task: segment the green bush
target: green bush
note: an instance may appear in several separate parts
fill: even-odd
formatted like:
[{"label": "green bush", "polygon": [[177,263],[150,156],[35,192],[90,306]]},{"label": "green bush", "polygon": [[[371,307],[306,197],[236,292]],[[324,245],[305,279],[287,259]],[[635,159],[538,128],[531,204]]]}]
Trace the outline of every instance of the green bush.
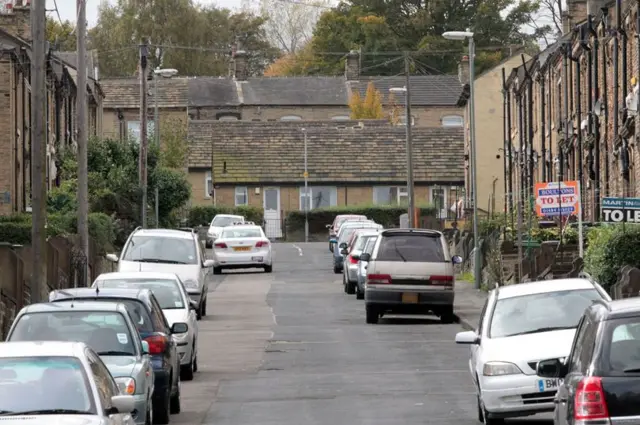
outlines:
[{"label": "green bush", "polygon": [[13,215],[4,216],[0,216],[0,223],[20,223],[31,222],[31,215],[29,214],[11,214]]},{"label": "green bush", "polygon": [[31,243],[31,221],[28,222],[0,222],[0,242],[23,245]]},{"label": "green bush", "polygon": [[244,216],[247,221],[252,221],[260,225],[264,222],[264,212],[262,208],[247,206],[231,207],[206,205],[208,206],[195,206],[190,209],[188,215],[188,227],[208,226],[212,219],[218,214],[234,214]]},{"label": "green bush", "polygon": [[591,275],[608,290],[612,285],[616,283],[618,271],[627,264],[633,267],[640,267],[640,250],[638,246],[640,238],[640,226],[634,225],[623,226],[617,225],[613,226],[593,227],[588,234],[588,245],[585,255],[585,271]]}]

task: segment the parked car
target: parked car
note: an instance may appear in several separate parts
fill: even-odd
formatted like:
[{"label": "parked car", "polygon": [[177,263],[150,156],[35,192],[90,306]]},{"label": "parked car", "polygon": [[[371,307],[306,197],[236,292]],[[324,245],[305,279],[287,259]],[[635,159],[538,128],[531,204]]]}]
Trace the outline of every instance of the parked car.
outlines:
[{"label": "parked car", "polygon": [[364,253],[372,254],[378,235],[374,237],[368,237],[365,243],[365,246],[360,255],[358,255],[357,274],[356,299],[364,299],[365,295],[365,287],[367,272],[367,268],[368,262],[361,259],[361,254]]},{"label": "parked car", "polygon": [[207,232],[206,243],[206,248],[212,248],[214,242],[219,236],[222,230],[226,227],[233,224],[238,223],[245,223],[245,217],[240,215],[217,214],[212,220],[210,224]]},{"label": "parked car", "polygon": [[477,330],[458,333],[455,341],[460,344],[470,344],[470,372],[477,391],[477,403],[478,419],[488,424],[501,422],[505,418],[520,417],[554,410],[554,401],[559,381],[552,379],[541,379],[537,374],[538,361],[553,358],[563,358],[569,355],[576,330],[583,312],[595,301],[611,299],[600,285],[587,279],[558,279],[500,287],[490,292],[484,307]]},{"label": "parked car", "polygon": [[[153,417],[156,423],[168,423],[170,413],[179,413],[181,409],[180,374],[180,365],[175,343],[171,335],[179,332],[187,323],[169,325],[157,300],[150,289],[108,288],[101,287],[99,292],[92,288],[75,288],[51,291],[49,295],[49,302],[59,302],[72,300],[76,303],[98,301],[124,304],[131,315],[142,339],[148,343],[150,356],[154,374]],[[103,279],[108,275],[118,275],[119,273],[101,274],[97,280]],[[137,274],[146,275],[142,272]]]},{"label": "parked car", "polygon": [[162,313],[172,330],[171,335],[177,346],[177,352],[181,368],[180,379],[185,380],[192,380],[194,373],[198,368],[197,358],[198,336],[198,328],[195,303],[190,300],[182,282],[177,275],[168,273],[136,272],[131,273],[108,273],[100,275],[91,287],[102,292],[106,288],[110,289],[117,288],[147,289],[152,291],[162,310]]},{"label": "parked car", "polygon": [[154,387],[154,377],[149,354],[149,342],[141,340],[132,318],[125,305],[106,302],[92,302],[74,303],[74,301],[51,303],[40,303],[29,305],[20,310],[8,333],[6,341],[79,341],[85,343],[94,350],[106,365],[121,392],[134,397],[134,408],[131,415],[137,425],[146,425],[152,423],[153,416],[152,399]]},{"label": "parked car", "polygon": [[228,226],[224,228],[215,242],[213,251],[214,265],[214,274],[221,274],[223,269],[254,268],[261,268],[267,273],[271,273],[273,268],[273,259],[271,243],[260,226],[255,225],[237,224],[239,225]]},{"label": "parked car", "polygon": [[365,299],[366,323],[376,324],[381,316],[388,313],[405,314],[427,314],[431,312],[440,317],[443,323],[452,323],[454,319],[453,309],[454,297],[454,274],[453,265],[463,261],[459,256],[451,257],[446,240],[441,232],[427,229],[388,229],[381,232],[371,254],[362,254],[359,258],[368,262],[367,277],[365,287]]},{"label": "parked car", "polygon": [[334,239],[337,235],[341,224],[347,221],[365,221],[369,219],[365,215],[347,214],[342,214],[335,217],[332,224],[327,224],[326,226],[329,232],[329,248],[330,252],[333,252],[335,243],[330,240]]},{"label": "parked car", "polygon": [[137,228],[129,237],[119,257],[114,254],[108,254],[107,259],[116,263],[118,272],[141,272],[145,271],[174,273],[178,275],[184,284],[190,297],[197,305],[197,315],[199,319],[207,315],[207,295],[211,268],[214,264],[213,260],[206,259],[205,251],[199,241],[196,233],[189,231],[162,229],[145,229]]},{"label": "parked car", "polygon": [[570,352],[564,359],[552,358],[538,362],[537,373],[543,380],[558,383],[558,390],[555,398],[554,425],[577,424],[614,424],[631,423],[640,417],[640,395],[637,388],[640,383],[640,363],[638,357],[640,350],[640,298],[634,297],[615,301],[599,300],[587,308],[578,325]]},{"label": "parked car", "polygon": [[134,396],[120,393],[120,388],[100,358],[90,347],[80,342],[10,342],[0,344],[0,369],[2,376],[2,385],[0,385],[0,408],[3,422],[40,425],[59,424],[116,425],[135,425],[131,414],[135,409]]},{"label": "parked car", "polygon": [[353,234],[346,248],[344,248],[342,253],[345,257],[343,269],[343,282],[344,292],[348,294],[354,294],[357,290],[357,285],[359,261],[360,256],[367,241],[378,236],[380,229],[358,229]]},{"label": "parked car", "polygon": [[335,274],[342,273],[343,269],[344,255],[341,250],[347,247],[347,243],[355,230],[358,229],[382,229],[382,225],[376,223],[372,221],[358,221],[354,222],[348,222],[343,224],[340,228],[340,230],[336,239],[333,239],[339,248],[333,250],[333,269]]}]

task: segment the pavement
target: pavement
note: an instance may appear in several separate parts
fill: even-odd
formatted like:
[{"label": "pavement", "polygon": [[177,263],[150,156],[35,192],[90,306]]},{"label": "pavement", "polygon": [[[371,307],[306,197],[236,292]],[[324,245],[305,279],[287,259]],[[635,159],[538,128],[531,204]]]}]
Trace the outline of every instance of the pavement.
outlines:
[{"label": "pavement", "polygon": [[469,348],[455,345],[454,338],[464,322],[475,326],[483,301],[467,282],[457,284],[456,307],[462,324],[442,325],[437,317],[384,317],[378,325],[365,325],[364,303],[343,292],[341,276],[332,272],[330,254],[325,243],[274,244],[274,273],[232,271],[216,277],[209,293],[208,314],[200,323],[199,368],[193,381],[182,383],[182,413],[172,416],[170,424],[241,425],[473,425],[477,424],[475,394],[468,368]]},{"label": "pavement", "polygon": [[487,298],[487,293],[481,290],[475,289],[473,282],[462,281],[458,280],[455,284],[455,290],[454,311],[458,319],[459,324],[466,330],[475,330],[478,326],[482,309]]}]

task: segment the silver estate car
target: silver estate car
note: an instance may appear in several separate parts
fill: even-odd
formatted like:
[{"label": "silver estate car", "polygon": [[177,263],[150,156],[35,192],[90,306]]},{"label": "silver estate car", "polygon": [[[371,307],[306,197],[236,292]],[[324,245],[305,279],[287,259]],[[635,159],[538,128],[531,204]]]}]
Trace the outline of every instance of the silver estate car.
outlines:
[{"label": "silver estate car", "polygon": [[150,360],[148,342],[142,341],[125,304],[106,302],[91,302],[75,303],[71,301],[50,303],[37,303],[25,307],[17,314],[5,341],[77,341],[84,342],[98,354],[115,380],[122,394],[133,396],[134,402],[132,417],[137,425],[149,424],[153,415],[152,400],[154,385],[154,374]]},{"label": "silver estate car", "polygon": [[376,239],[380,231],[379,229],[359,229],[355,231],[351,245],[347,247],[345,257],[343,269],[343,284],[345,293],[350,294],[356,293],[357,289],[357,284],[359,261],[360,256],[367,242],[372,238]]}]

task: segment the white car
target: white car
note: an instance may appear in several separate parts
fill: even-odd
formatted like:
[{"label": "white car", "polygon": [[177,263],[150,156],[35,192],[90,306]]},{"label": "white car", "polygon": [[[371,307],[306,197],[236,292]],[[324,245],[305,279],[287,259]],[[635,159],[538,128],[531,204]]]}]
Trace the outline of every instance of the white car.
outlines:
[{"label": "white car", "polygon": [[272,272],[273,259],[271,243],[260,226],[243,224],[229,226],[224,228],[214,243],[213,251],[214,265],[214,274],[220,274],[223,269],[254,268],[263,268],[266,273]]},{"label": "white car", "polygon": [[148,271],[170,273],[175,273],[180,277],[191,299],[196,303],[198,319],[206,315],[207,297],[211,267],[215,265],[213,261],[205,257],[205,250],[198,238],[197,234],[190,230],[150,229],[137,228],[129,237],[119,258],[114,254],[109,254],[105,257],[110,261],[117,263],[117,272],[139,272]]},{"label": "white car", "polygon": [[527,416],[555,410],[554,400],[558,385],[558,380],[539,378],[536,373],[537,363],[542,360],[556,358],[561,359],[569,355],[576,328],[586,308],[598,299],[611,300],[601,285],[586,279],[575,278],[516,284],[497,288],[490,292],[482,313],[477,331],[459,332],[455,338],[457,344],[470,344],[469,368],[477,390],[478,420],[487,424],[500,423],[506,418]]},{"label": "white car", "polygon": [[206,244],[206,248],[212,248],[214,242],[220,235],[220,234],[225,227],[239,223],[245,223],[245,217],[240,215],[217,214],[213,219],[209,226],[207,233]]},{"label": "white car", "polygon": [[176,323],[187,323],[187,332],[172,334],[172,338],[175,342],[181,367],[181,380],[191,380],[198,367],[197,363],[198,343],[198,328],[195,302],[190,299],[184,285],[178,276],[170,273],[148,272],[137,272],[100,274],[93,284],[91,288],[129,288],[148,289],[152,291],[161,308],[170,328]]},{"label": "white car", "polygon": [[80,342],[5,342],[0,345],[0,408],[3,424],[29,424],[40,425],[63,424],[104,425],[136,425],[130,413],[134,411],[134,397],[130,395],[123,395],[114,379],[101,359],[90,347]]}]

